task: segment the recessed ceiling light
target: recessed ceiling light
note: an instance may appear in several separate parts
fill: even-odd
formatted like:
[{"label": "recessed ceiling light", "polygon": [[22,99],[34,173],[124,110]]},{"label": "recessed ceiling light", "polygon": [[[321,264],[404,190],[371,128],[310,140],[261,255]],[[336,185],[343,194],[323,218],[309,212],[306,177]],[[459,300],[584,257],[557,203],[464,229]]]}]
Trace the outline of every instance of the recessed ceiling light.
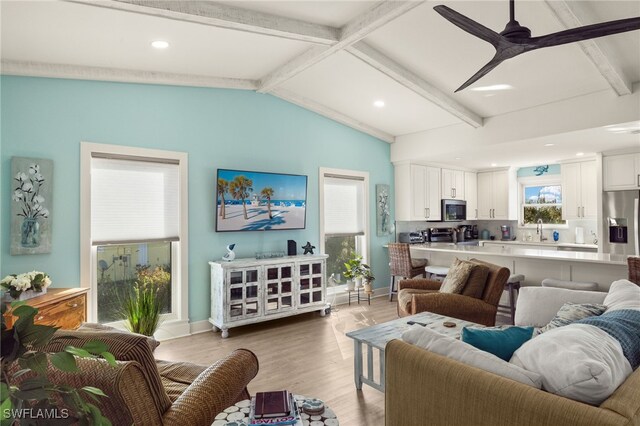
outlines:
[{"label": "recessed ceiling light", "polygon": [[151,46],[157,49],[165,49],[169,47],[169,43],[166,41],[160,40],[156,40],[151,43]]},{"label": "recessed ceiling light", "polygon": [[484,86],[476,87],[469,90],[473,91],[477,91],[481,92],[486,91],[496,91],[513,89],[513,86],[506,84],[495,84],[497,85]]},{"label": "recessed ceiling light", "polygon": [[463,158],[459,157],[455,157],[455,160],[460,160]]},{"label": "recessed ceiling light", "polygon": [[580,152],[576,153],[576,156],[583,156],[584,154],[584,152]]},{"label": "recessed ceiling light", "polygon": [[550,147],[556,145],[553,143],[547,143],[543,145],[546,147]]},{"label": "recessed ceiling light", "polygon": [[385,106],[385,102],[382,100],[378,100],[374,101],[373,105],[378,108],[381,108]]},{"label": "recessed ceiling light", "polygon": [[496,167],[497,165],[497,163],[491,163],[491,167]]}]

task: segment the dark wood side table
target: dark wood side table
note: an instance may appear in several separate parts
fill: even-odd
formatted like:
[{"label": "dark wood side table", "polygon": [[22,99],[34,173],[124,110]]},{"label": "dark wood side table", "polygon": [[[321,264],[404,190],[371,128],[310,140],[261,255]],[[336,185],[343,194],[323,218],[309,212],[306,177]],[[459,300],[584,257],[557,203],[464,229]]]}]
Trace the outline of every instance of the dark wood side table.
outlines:
[{"label": "dark wood side table", "polygon": [[[371,292],[366,292],[363,287],[357,287],[353,290],[345,290],[348,294],[348,303],[350,307],[351,303],[352,293],[356,293],[355,296],[358,304],[360,304],[361,298],[360,294],[361,290],[366,295],[366,299],[369,305],[370,305]],[[363,300],[365,300],[364,295],[362,299]]]},{"label": "dark wood side table", "polygon": [[[44,325],[51,325],[65,329],[76,329],[87,319],[87,298],[88,288],[48,288],[47,293],[27,300],[26,303],[30,306],[37,308],[39,311],[35,318],[34,323]],[[12,315],[10,308],[5,314],[6,326],[10,329],[18,318]]]}]

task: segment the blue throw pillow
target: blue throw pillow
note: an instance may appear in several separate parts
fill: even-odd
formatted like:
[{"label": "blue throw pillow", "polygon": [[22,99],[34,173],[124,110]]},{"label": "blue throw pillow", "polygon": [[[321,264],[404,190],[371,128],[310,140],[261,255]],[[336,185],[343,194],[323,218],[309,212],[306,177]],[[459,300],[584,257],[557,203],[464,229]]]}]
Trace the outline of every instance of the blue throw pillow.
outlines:
[{"label": "blue throw pillow", "polygon": [[514,352],[527,341],[531,339],[534,331],[534,327],[522,327],[515,326],[501,329],[462,328],[461,340],[477,348],[490,353],[508,362],[511,358]]}]

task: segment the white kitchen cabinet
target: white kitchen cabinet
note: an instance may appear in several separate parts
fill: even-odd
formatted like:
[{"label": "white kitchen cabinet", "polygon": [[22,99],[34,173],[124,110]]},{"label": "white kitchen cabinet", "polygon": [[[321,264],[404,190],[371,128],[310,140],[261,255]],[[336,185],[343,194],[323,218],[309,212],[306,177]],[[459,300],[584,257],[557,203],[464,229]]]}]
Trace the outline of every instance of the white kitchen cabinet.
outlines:
[{"label": "white kitchen cabinet", "polygon": [[442,187],[441,196],[442,198],[464,200],[465,198],[465,179],[464,172],[459,170],[446,169],[442,169],[441,178],[442,176]]},{"label": "white kitchen cabinet", "polygon": [[467,220],[474,220],[478,219],[478,195],[477,174],[472,172],[464,172],[464,178],[465,198],[467,205]]},{"label": "white kitchen cabinet", "polygon": [[563,205],[562,214],[563,220],[590,219],[595,219],[597,214],[597,186],[596,161],[585,161],[587,162],[566,163],[561,166]]},{"label": "white kitchen cabinet", "polygon": [[326,300],[326,255],[302,255],[260,260],[252,259],[238,259],[231,262],[219,261],[209,262],[211,273],[211,316],[208,321],[222,331],[222,337],[226,339],[230,328],[318,310],[323,317],[328,307]]},{"label": "white kitchen cabinet", "polygon": [[517,207],[516,180],[514,170],[499,170],[497,171],[481,172],[477,174],[477,191],[478,219],[493,220],[517,220]]},{"label": "white kitchen cabinet", "polygon": [[412,164],[395,165],[395,187],[396,219],[400,221],[439,221],[441,218],[441,198],[440,194],[441,186],[441,168]]},{"label": "white kitchen cabinet", "polygon": [[607,156],[603,157],[603,187],[604,191],[626,190],[634,190],[640,188],[640,153],[634,153],[630,154],[626,154]]}]

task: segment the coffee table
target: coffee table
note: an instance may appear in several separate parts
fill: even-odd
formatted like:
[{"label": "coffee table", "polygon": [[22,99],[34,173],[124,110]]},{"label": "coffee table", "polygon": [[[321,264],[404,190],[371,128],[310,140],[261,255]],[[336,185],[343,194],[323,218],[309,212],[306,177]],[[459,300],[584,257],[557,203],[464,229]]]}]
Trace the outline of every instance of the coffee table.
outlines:
[{"label": "coffee table", "polygon": [[[249,416],[251,401],[247,399],[238,402],[232,406],[227,408],[217,415],[211,426],[238,426],[249,425]],[[300,420],[292,426],[339,426],[339,422],[334,412],[325,403],[325,411],[321,414],[314,417],[300,411]],[[294,398],[299,407],[307,400],[314,400],[311,398],[307,398],[306,396],[294,394]]]},{"label": "coffee table", "polygon": [[[409,321],[426,324],[426,327],[448,336],[459,338],[463,327],[485,327],[475,323],[428,312],[424,312],[405,317],[360,329],[345,334],[354,340],[354,379],[356,389],[361,390],[364,383],[382,392],[385,390],[385,347],[388,342],[394,339],[399,339],[404,332],[410,328]],[[373,348],[379,351],[379,369],[377,381],[374,375]],[[366,346],[367,358],[367,376],[364,375],[363,354],[363,346]],[[455,323],[455,327],[448,328],[443,325],[444,321]]]}]

